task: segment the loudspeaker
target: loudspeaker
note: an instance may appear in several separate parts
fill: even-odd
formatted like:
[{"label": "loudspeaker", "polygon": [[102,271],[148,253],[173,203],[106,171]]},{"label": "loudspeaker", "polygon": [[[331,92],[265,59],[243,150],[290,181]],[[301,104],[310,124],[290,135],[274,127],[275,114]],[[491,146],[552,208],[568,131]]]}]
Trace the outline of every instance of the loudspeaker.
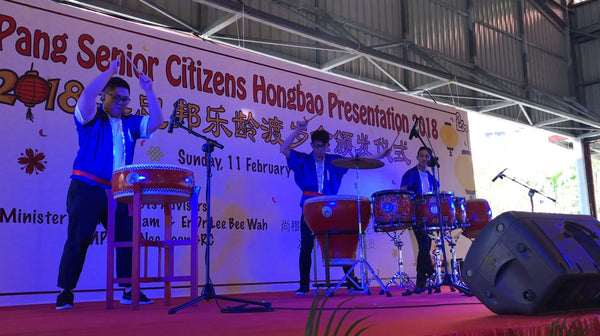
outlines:
[{"label": "loudspeaker", "polygon": [[535,315],[600,308],[600,223],[593,216],[564,214],[517,212],[505,212],[489,222],[476,237],[468,251],[464,261],[461,277],[471,291],[487,308],[498,314],[512,314]]}]

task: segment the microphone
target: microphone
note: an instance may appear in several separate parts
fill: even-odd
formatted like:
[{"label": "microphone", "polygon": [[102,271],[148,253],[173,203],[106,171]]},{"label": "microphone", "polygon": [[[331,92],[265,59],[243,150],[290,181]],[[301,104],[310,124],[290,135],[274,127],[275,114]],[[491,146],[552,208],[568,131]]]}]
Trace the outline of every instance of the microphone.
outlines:
[{"label": "microphone", "polygon": [[502,178],[503,174],[508,168],[505,168],[492,179],[492,182],[495,182],[498,178]]},{"label": "microphone", "polygon": [[412,128],[409,136],[409,140],[410,140],[414,137],[418,135],[417,127],[419,122],[419,118],[417,118],[416,117],[415,122]]},{"label": "microphone", "polygon": [[173,111],[169,119],[169,122],[167,132],[169,133],[173,133],[173,130],[175,121],[179,121],[179,118],[176,116],[177,112],[177,108],[179,103],[181,99],[179,99],[174,103],[173,107]]}]

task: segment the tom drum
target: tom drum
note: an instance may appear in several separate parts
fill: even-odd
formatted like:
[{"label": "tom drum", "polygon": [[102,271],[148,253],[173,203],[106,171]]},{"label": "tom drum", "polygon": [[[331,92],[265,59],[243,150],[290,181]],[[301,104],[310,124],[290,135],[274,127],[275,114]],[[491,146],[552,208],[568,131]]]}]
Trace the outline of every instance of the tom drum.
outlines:
[{"label": "tom drum", "polygon": [[472,239],[476,238],[480,231],[490,222],[492,218],[492,214],[491,209],[487,200],[483,199],[470,199],[466,201],[466,209],[467,217],[469,222],[469,226],[464,228],[462,234],[468,238]]},{"label": "tom drum", "polygon": [[414,193],[410,191],[400,190],[383,190],[372,194],[373,219],[375,223],[375,231],[385,232],[394,231],[402,229],[411,229],[415,222],[414,205]]},{"label": "tom drum", "polygon": [[438,210],[438,204],[435,193],[428,193],[415,196],[415,200],[416,226],[424,230],[440,230],[439,215],[440,211],[443,228],[447,230],[451,230],[456,228],[455,206],[453,200],[454,194],[451,192],[440,192],[440,205]]},{"label": "tom drum", "polygon": [[139,183],[141,188],[141,194],[142,202],[146,204],[155,204],[178,203],[184,202],[190,199],[194,186],[194,181],[193,172],[188,169],[172,165],[158,164],[136,164],[125,166],[116,170],[113,174],[111,183],[112,185],[113,196],[117,201],[125,203],[133,203],[134,187],[135,183]]},{"label": "tom drum", "polygon": [[[324,260],[329,257],[331,265],[346,265],[355,262],[355,255],[359,239],[358,234],[359,230],[358,211],[360,203],[361,220],[360,222],[363,233],[368,225],[371,214],[371,203],[369,198],[361,196],[358,201],[357,196],[343,195],[332,195],[328,196],[320,196],[307,199],[304,204],[303,209],[303,214],[306,222],[309,227],[316,236],[322,251],[322,256]],[[328,256],[325,247],[325,234],[327,234],[328,240]]]},{"label": "tom drum", "polygon": [[463,197],[454,197],[455,212],[456,222],[459,227],[464,227],[468,226],[468,221],[466,211],[466,207],[465,198]]}]

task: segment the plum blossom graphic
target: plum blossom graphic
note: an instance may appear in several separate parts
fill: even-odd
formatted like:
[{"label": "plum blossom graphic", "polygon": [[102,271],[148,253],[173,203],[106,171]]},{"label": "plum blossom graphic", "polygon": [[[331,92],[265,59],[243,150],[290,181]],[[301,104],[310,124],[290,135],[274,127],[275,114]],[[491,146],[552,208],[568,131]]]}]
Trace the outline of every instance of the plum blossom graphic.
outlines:
[{"label": "plum blossom graphic", "polygon": [[21,157],[18,158],[18,163],[25,166],[21,167],[27,174],[31,175],[35,172],[36,176],[40,172],[45,170],[47,162],[43,160],[47,157],[44,153],[40,152],[36,149],[35,151],[30,148],[25,149],[25,154],[21,153]]}]

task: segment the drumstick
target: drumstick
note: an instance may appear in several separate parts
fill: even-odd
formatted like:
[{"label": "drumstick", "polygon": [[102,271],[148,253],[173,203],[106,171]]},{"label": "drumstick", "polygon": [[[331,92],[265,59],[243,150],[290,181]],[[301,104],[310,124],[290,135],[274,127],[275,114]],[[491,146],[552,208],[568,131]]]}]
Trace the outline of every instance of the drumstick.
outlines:
[{"label": "drumstick", "polygon": [[307,120],[305,116],[304,119],[305,122],[306,120],[306,123],[310,122],[310,121],[320,115],[318,114],[316,114]]},{"label": "drumstick", "polygon": [[400,134],[400,132],[398,132],[396,137],[392,143],[392,147],[394,145]]},{"label": "drumstick", "polygon": [[124,55],[127,60],[131,64],[133,68],[138,74],[139,76],[139,74],[143,74],[143,72],[139,71],[131,59],[124,53]]}]

